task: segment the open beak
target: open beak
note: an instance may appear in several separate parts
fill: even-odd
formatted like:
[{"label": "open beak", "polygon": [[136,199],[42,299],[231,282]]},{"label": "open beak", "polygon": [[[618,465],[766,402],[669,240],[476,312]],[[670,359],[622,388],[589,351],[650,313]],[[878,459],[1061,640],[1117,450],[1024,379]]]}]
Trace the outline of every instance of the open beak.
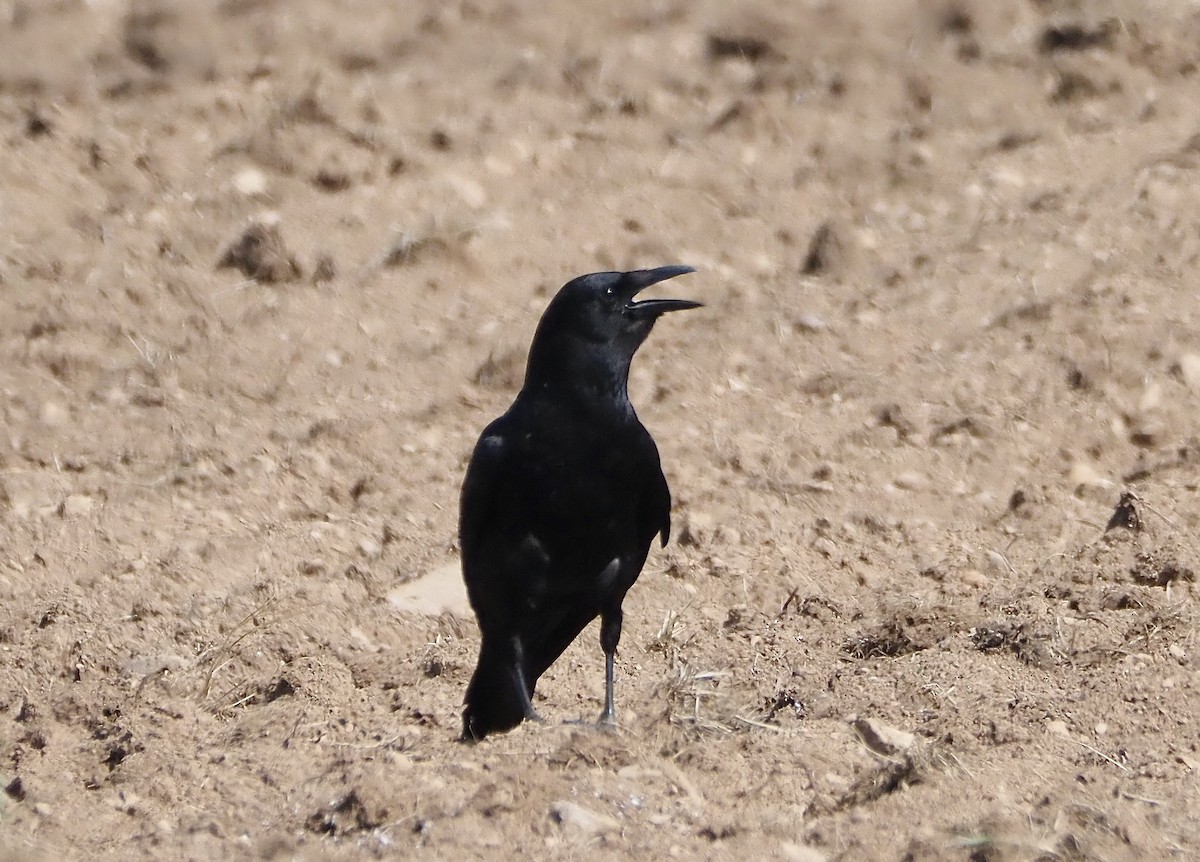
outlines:
[{"label": "open beak", "polygon": [[637,270],[623,273],[621,288],[629,297],[624,313],[639,319],[655,318],[666,312],[692,309],[702,307],[702,303],[689,300],[673,299],[649,299],[635,302],[634,298],[639,292],[652,285],[677,276],[694,272],[692,267],[680,265],[674,265],[645,270]]}]

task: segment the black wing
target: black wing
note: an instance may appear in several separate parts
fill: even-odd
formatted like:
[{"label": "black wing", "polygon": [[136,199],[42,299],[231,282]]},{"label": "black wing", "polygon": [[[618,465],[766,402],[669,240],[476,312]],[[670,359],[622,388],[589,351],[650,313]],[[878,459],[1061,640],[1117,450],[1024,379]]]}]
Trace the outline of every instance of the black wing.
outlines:
[{"label": "black wing", "polygon": [[469,586],[472,579],[471,571],[481,539],[494,510],[496,490],[506,457],[506,446],[503,434],[492,424],[484,432],[477,443],[465,475],[460,502],[459,539],[464,565],[464,574]]},{"label": "black wing", "polygon": [[661,537],[661,544],[664,548],[669,541],[671,526],[670,514],[671,506],[671,497],[669,487],[661,468],[661,463],[657,447],[647,432],[644,439],[645,453],[645,461],[640,522],[641,531],[648,545],[656,534]]}]

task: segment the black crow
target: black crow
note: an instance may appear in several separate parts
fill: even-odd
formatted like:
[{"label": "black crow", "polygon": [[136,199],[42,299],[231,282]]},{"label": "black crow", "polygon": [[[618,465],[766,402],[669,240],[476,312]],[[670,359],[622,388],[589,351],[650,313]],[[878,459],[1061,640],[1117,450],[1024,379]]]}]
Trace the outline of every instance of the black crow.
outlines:
[{"label": "black crow", "polygon": [[606,658],[606,688],[601,723],[614,724],[614,658],[621,632],[623,598],[640,573],[656,534],[665,547],[669,537],[671,499],[654,440],[639,420],[627,394],[631,360],[661,314],[701,306],[689,300],[635,298],[645,287],[695,270],[681,265],[657,269],[586,274],[564,285],[544,312],[531,344],[523,387],[508,411],[485,428],[475,448],[462,487],[459,532],[464,580],[483,635],[479,659],[465,696],[463,740],[476,740],[536,717],[531,700],[537,680],[594,618],[601,617],[600,642]]}]

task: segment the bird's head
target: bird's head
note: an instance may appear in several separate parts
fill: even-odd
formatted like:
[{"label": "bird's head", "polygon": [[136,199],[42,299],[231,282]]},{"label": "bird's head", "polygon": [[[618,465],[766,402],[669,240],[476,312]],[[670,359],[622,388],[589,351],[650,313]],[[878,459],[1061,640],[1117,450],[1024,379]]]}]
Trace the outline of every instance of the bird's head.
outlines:
[{"label": "bird's head", "polygon": [[688,300],[668,299],[636,299],[637,295],[647,287],[668,279],[695,271],[692,267],[676,265],[645,270],[592,273],[575,278],[562,287],[545,312],[539,330],[549,326],[556,330],[590,342],[608,344],[632,354],[647,336],[658,317],[667,312],[701,307],[701,303]]},{"label": "bird's head", "polygon": [[637,294],[661,281],[696,271],[690,267],[660,267],[656,269],[638,269],[625,273],[591,273],[565,283],[548,305],[529,348],[529,364],[526,370],[526,385],[565,385],[569,388],[606,390],[626,401],[625,386],[628,381],[630,362],[659,317],[670,311],[697,309],[702,305],[688,299],[637,299]]},{"label": "bird's head", "polygon": [[580,383],[594,371],[618,377],[622,392],[630,361],[662,313],[701,307],[701,302],[677,299],[637,299],[638,294],[651,285],[695,270],[689,266],[674,265],[645,270],[592,273],[575,278],[561,288],[543,314],[531,347],[527,381],[541,382],[568,375]]}]

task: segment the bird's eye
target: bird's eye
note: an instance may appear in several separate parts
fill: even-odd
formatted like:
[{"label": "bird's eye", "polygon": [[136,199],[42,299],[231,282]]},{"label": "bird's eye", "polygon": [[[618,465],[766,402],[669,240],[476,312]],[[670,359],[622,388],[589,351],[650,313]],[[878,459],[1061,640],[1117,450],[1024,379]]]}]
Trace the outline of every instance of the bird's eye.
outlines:
[{"label": "bird's eye", "polygon": [[614,294],[614,290],[611,286],[605,289],[605,296],[611,298]]}]

